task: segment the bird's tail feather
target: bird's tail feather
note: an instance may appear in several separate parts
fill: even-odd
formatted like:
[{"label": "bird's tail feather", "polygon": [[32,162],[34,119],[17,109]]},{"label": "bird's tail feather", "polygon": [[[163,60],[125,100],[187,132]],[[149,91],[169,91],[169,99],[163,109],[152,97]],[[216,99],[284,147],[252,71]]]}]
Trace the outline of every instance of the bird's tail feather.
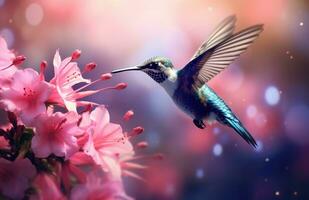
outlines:
[{"label": "bird's tail feather", "polygon": [[227,120],[226,118],[227,125],[234,129],[247,143],[251,145],[255,148],[257,147],[257,144],[255,140],[252,136],[246,129],[242,124],[237,118],[231,119],[232,118],[228,118]]}]

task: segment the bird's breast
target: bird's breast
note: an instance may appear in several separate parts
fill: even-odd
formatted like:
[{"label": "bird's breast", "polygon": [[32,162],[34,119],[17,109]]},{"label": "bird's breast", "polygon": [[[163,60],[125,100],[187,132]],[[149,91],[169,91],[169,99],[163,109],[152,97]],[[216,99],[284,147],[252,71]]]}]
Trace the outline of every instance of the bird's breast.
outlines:
[{"label": "bird's breast", "polygon": [[172,97],[174,101],[181,110],[182,110],[193,118],[195,118],[202,119],[206,117],[208,112],[206,96],[199,92],[194,90],[188,90],[178,87],[175,91],[173,96]]},{"label": "bird's breast", "polygon": [[178,82],[177,80],[174,82],[173,82],[168,79],[163,82],[159,84],[165,89],[165,90],[168,94],[168,95],[172,97],[174,94],[178,86]]}]

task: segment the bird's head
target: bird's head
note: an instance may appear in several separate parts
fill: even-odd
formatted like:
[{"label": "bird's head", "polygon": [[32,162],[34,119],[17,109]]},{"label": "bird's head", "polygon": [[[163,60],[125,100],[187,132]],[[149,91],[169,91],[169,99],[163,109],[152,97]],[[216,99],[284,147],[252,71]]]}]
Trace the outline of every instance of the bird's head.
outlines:
[{"label": "bird's head", "polygon": [[168,59],[163,57],[154,57],[152,58],[147,60],[143,63],[140,65],[132,67],[120,69],[112,71],[112,73],[118,73],[122,72],[129,71],[137,70],[145,72],[147,74],[158,83],[161,83],[168,79],[169,80],[174,82],[177,78],[177,74],[175,68],[174,70],[172,62]]}]

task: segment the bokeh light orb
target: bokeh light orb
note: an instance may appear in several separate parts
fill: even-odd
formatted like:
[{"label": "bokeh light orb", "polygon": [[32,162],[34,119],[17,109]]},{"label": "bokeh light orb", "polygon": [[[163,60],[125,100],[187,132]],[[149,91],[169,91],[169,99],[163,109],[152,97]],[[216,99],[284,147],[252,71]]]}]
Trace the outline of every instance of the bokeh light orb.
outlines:
[{"label": "bokeh light orb", "polygon": [[3,6],[5,2],[5,0],[0,0],[0,6]]},{"label": "bokeh light orb", "polygon": [[255,117],[257,113],[257,109],[255,105],[249,105],[246,110],[246,113],[249,118],[254,118]]},{"label": "bokeh light orb", "polygon": [[30,25],[35,26],[39,25],[43,19],[44,13],[42,8],[39,4],[35,3],[32,3],[26,8],[25,15],[27,21]]},{"label": "bokeh light orb", "polygon": [[222,154],[223,150],[223,148],[221,144],[215,144],[213,148],[213,154],[216,156],[220,156]]},{"label": "bokeh light orb", "polygon": [[214,135],[218,135],[220,133],[220,129],[218,127],[214,127],[213,129],[213,133]]},{"label": "bokeh light orb", "polygon": [[2,30],[1,28],[0,34],[6,41],[9,48],[11,48],[13,46],[15,39],[15,37],[13,31],[9,28],[3,28]]},{"label": "bokeh light orb", "polygon": [[289,109],[286,115],[285,122],[285,127],[287,136],[293,141],[299,144],[308,144],[309,142],[308,126],[309,112],[309,106],[300,104],[294,106]]},{"label": "bokeh light orb", "polygon": [[201,179],[204,177],[204,170],[202,168],[198,168],[198,170],[197,168],[195,174],[196,178]]},{"label": "bokeh light orb", "polygon": [[259,140],[257,142],[257,146],[255,150],[258,152],[261,152],[263,149],[263,142]]},{"label": "bokeh light orb", "polygon": [[265,94],[264,97],[267,104],[273,106],[278,104],[280,100],[280,93],[278,89],[274,86],[270,86],[265,90]]}]

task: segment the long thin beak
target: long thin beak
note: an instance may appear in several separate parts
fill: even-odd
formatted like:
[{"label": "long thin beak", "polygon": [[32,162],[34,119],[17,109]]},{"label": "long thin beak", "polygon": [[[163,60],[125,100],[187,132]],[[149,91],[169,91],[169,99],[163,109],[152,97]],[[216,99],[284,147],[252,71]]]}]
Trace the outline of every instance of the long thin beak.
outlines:
[{"label": "long thin beak", "polygon": [[110,73],[114,73],[112,74],[117,73],[128,71],[139,70],[141,70],[141,67],[137,66],[133,66],[135,67],[121,68],[123,69],[114,70]]}]

